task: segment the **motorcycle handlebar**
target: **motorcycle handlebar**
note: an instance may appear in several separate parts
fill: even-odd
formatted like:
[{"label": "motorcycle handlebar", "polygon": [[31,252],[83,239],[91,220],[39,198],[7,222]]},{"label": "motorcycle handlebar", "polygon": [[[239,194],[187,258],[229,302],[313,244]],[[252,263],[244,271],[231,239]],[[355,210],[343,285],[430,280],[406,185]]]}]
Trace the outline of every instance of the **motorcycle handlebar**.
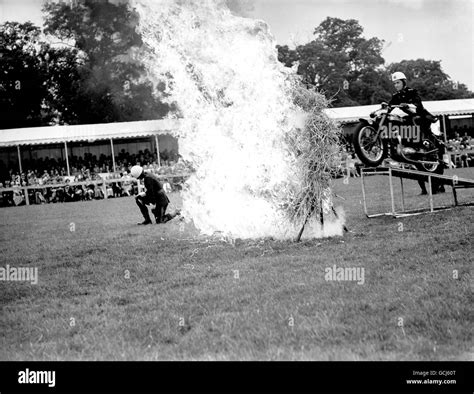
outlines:
[{"label": "motorcycle handlebar", "polygon": [[382,108],[387,108],[391,109],[398,108],[403,109],[410,108],[409,105],[411,104],[394,105],[388,105],[387,103],[385,106],[383,102],[382,104]]}]

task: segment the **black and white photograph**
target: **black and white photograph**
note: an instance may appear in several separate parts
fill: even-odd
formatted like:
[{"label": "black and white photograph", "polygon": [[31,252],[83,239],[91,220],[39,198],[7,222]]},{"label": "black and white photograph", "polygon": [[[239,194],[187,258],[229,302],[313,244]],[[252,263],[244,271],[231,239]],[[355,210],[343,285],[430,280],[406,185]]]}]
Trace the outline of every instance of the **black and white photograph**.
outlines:
[{"label": "black and white photograph", "polygon": [[[342,391],[360,368],[370,371],[357,384],[372,384],[373,392],[463,392],[470,377],[463,369],[474,358],[473,269],[474,256],[474,0],[0,0],[0,377],[1,392],[94,390],[94,383],[79,379],[69,387],[59,368],[109,368],[116,388],[126,372],[169,377],[163,368],[174,368],[189,393],[197,386],[178,372],[180,364],[192,368],[225,368],[237,364],[250,373],[250,365],[266,369],[274,392],[301,392],[301,388],[277,381],[292,370],[313,368],[322,385],[330,377]],[[238,381],[218,389],[261,392],[262,388]],[[384,368],[375,387],[376,374],[369,367]],[[321,386],[309,378],[313,390]]]}]

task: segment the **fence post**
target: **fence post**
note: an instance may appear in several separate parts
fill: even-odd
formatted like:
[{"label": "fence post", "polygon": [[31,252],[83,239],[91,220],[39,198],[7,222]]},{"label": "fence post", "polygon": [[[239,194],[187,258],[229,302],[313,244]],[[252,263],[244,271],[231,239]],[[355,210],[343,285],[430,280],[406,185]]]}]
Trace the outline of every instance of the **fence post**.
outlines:
[{"label": "fence post", "polygon": [[28,190],[25,186],[24,191],[25,195],[25,199],[26,205],[30,205],[28,191]]},{"label": "fence post", "polygon": [[107,185],[105,180],[102,180],[103,184],[103,187],[104,199],[107,199],[108,198],[107,193]]},{"label": "fence post", "polygon": [[430,212],[432,212],[434,211],[433,206],[432,186],[432,182],[430,174],[428,177],[429,196],[430,208]]}]

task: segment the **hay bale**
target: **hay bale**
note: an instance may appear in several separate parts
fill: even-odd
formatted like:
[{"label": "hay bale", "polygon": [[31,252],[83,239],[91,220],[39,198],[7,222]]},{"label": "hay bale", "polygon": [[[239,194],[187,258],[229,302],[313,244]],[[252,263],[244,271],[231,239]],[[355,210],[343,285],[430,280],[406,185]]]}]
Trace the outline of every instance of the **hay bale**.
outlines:
[{"label": "hay bale", "polygon": [[289,193],[289,197],[285,205],[287,214],[292,221],[304,225],[312,215],[319,215],[322,210],[329,211],[332,207],[330,182],[338,166],[338,155],[340,151],[339,143],[342,132],[335,122],[322,111],[329,106],[329,101],[321,94],[313,90],[308,89],[300,85],[296,85],[293,91],[293,102],[300,109],[306,113],[306,120],[303,128],[295,128],[288,134],[287,139],[288,148],[293,156],[299,181],[298,186]]}]

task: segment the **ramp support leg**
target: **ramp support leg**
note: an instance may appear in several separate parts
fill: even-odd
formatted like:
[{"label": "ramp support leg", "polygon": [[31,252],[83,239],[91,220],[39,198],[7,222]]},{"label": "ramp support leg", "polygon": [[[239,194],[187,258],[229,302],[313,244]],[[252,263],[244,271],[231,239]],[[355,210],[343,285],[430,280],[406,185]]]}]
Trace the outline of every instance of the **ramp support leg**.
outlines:
[{"label": "ramp support leg", "polygon": [[429,196],[430,208],[430,212],[434,212],[433,203],[432,186],[432,181],[431,176],[428,176],[428,180]]},{"label": "ramp support leg", "polygon": [[395,211],[394,196],[392,178],[392,171],[390,167],[389,172],[389,181],[390,189],[391,201],[392,215],[395,216]]},{"label": "ramp support leg", "polygon": [[401,204],[403,213],[405,211],[404,204],[404,190],[403,179],[404,178],[400,177],[401,187]]},{"label": "ramp support leg", "polygon": [[364,208],[364,212],[368,218],[368,215],[369,217],[367,210],[366,198],[365,189],[365,180],[363,168],[361,172],[362,189],[363,203]]}]

